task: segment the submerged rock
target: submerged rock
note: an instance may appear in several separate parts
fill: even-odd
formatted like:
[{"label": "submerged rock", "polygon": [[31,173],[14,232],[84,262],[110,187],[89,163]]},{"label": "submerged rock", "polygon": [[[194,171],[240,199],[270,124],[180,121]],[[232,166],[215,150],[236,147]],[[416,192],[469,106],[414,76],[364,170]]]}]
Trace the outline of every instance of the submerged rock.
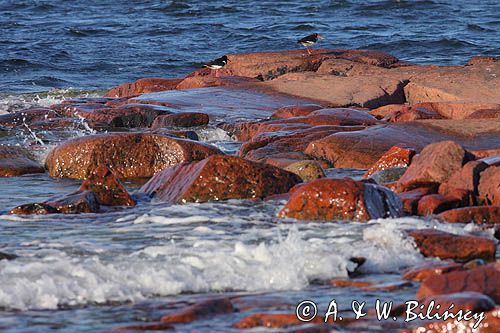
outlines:
[{"label": "submerged rock", "polygon": [[95,193],[91,191],[79,191],[66,195],[49,199],[44,203],[56,209],[60,213],[67,214],[90,213],[95,213],[99,211],[100,207],[97,197]]},{"label": "submerged rock", "polygon": [[460,236],[445,232],[433,229],[420,229],[409,232],[409,236],[413,238],[418,248],[423,255],[427,257],[437,257],[441,259],[452,259],[456,261],[465,262],[474,259],[483,259],[491,262],[495,257],[496,245],[493,240],[478,237],[468,236]]},{"label": "submerged rock", "polygon": [[97,167],[83,183],[80,187],[79,191],[92,191],[95,195],[97,200],[100,205],[113,206],[135,206],[136,204],[135,200],[131,197],[119,180],[114,176],[111,170],[102,164]]},{"label": "submerged rock", "polygon": [[12,177],[27,174],[45,173],[45,169],[31,158],[30,154],[24,149],[16,146],[8,146],[0,145],[0,177]]},{"label": "submerged rock", "polygon": [[263,198],[274,194],[285,193],[293,186],[301,181],[300,177],[292,173],[270,165],[250,161],[234,156],[215,155],[198,162],[180,164],[164,170],[156,175],[139,190],[160,201],[170,203],[202,202],[234,199],[257,198]]},{"label": "submerged rock", "polygon": [[196,320],[205,319],[210,319],[217,315],[231,313],[235,311],[235,309],[230,299],[226,298],[220,298],[218,299],[211,299],[197,303],[186,308],[165,316],[161,317],[161,322],[166,323],[188,323],[192,322]]},{"label": "submerged rock", "polygon": [[0,260],[13,260],[18,257],[16,255],[0,252]]},{"label": "submerged rock", "polygon": [[401,203],[396,194],[386,188],[374,185],[347,179],[320,179],[294,187],[291,191],[291,196],[287,203],[279,213],[279,217],[288,217],[303,220],[311,220],[332,221],[344,220],[367,221],[371,219],[387,217],[398,217],[402,215],[402,208]]},{"label": "submerged rock", "polygon": [[193,141],[160,134],[142,133],[115,133],[88,136],[67,140],[52,150],[47,157],[46,164],[51,177],[64,178],[75,178],[84,179],[101,164],[106,165],[113,170],[116,177],[123,178],[151,177],[156,173],[172,165],[188,161],[200,160],[215,154],[223,154],[220,150],[212,146]]},{"label": "submerged rock", "polygon": [[417,293],[417,298],[422,299],[432,296],[460,292],[469,291],[478,292],[487,295],[493,299],[496,303],[500,303],[500,263],[496,262],[470,270],[459,271],[455,271],[440,275],[433,275],[423,281]]},{"label": "submerged rock", "polygon": [[16,215],[29,215],[34,214],[38,215],[55,214],[60,212],[54,207],[45,203],[30,203],[32,204],[27,204],[21,205],[10,210],[9,214]]},{"label": "submerged rock", "polygon": [[[261,327],[269,329],[284,328],[301,325],[304,325],[304,323],[298,319],[296,314],[289,314],[267,313],[256,313],[245,317],[238,322],[233,325],[234,328],[241,329],[249,329],[254,328]],[[308,323],[324,323],[322,316],[318,316]]]},{"label": "submerged rock", "polygon": [[452,261],[441,261],[437,262],[426,262],[422,264],[415,267],[410,268],[404,272],[403,277],[405,279],[417,282],[421,282],[428,278],[429,276],[433,275],[437,275],[459,270],[464,270],[463,265]]}]

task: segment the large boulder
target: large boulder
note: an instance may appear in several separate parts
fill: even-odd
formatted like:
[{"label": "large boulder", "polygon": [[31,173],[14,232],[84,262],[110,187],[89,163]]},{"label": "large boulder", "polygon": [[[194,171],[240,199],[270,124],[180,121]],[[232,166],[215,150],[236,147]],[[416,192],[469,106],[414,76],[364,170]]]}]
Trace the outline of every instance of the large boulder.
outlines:
[{"label": "large boulder", "polygon": [[202,202],[233,199],[256,198],[262,198],[275,194],[284,193],[301,181],[300,177],[292,173],[270,165],[250,161],[239,157],[216,155],[207,158],[199,162],[180,164],[164,170],[156,175],[139,190],[160,201],[170,203]]},{"label": "large boulder", "polygon": [[64,178],[75,178],[82,179],[87,178],[91,171],[97,168],[99,164],[103,164],[112,169],[117,178],[127,178],[150,177],[167,167],[183,162],[203,159],[213,154],[223,154],[217,148],[197,142],[160,134],[142,133],[114,133],[88,136],[67,140],[52,150],[47,157],[46,164],[51,177]]},{"label": "large boulder", "polygon": [[332,221],[345,220],[366,221],[371,219],[387,217],[398,217],[402,215],[402,208],[401,203],[396,194],[386,188],[371,184],[355,181],[346,177],[346,179],[319,179],[305,184],[299,185],[292,189],[290,198],[284,207],[279,213],[279,217],[288,217],[303,220],[311,220]]},{"label": "large boulder", "polygon": [[462,146],[452,141],[444,141],[431,144],[425,147],[418,156],[416,156],[406,172],[399,180],[399,184],[401,188],[410,189],[415,188],[422,184],[435,183],[442,183],[449,179],[453,173],[461,169],[464,164],[473,157],[464,150]]},{"label": "large boulder", "polygon": [[0,177],[9,177],[18,176],[26,174],[44,173],[45,169],[41,165],[35,161],[25,149],[15,146],[8,146],[0,145]]}]

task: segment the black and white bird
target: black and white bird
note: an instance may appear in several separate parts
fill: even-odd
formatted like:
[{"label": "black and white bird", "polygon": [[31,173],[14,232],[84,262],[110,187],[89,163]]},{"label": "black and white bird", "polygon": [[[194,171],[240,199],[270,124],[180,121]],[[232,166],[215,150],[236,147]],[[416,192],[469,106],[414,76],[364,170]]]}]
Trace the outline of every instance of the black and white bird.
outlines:
[{"label": "black and white bird", "polygon": [[230,61],[226,55],[223,56],[212,61],[207,63],[208,64],[203,65],[203,67],[211,69],[216,71],[216,77],[217,75],[217,70],[222,68]]},{"label": "black and white bird", "polygon": [[297,43],[305,47],[309,55],[311,54],[309,47],[313,46],[319,39],[323,39],[323,38],[320,34],[316,33],[315,33],[301,39],[297,41]]}]

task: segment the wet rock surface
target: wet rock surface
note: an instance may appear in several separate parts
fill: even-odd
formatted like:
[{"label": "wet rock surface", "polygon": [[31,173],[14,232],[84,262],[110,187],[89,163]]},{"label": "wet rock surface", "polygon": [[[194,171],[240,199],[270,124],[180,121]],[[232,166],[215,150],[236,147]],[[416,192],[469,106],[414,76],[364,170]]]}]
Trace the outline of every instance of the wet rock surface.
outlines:
[{"label": "wet rock surface", "polygon": [[261,198],[275,194],[285,193],[293,186],[301,181],[300,177],[292,173],[270,165],[254,162],[237,157],[220,155],[210,157],[199,162],[181,164],[164,170],[156,175],[146,184],[142,187],[141,191],[162,202],[173,203],[200,202],[234,199]]},{"label": "wet rock surface", "polygon": [[104,164],[111,168],[118,178],[150,177],[169,166],[188,161],[200,160],[214,154],[223,154],[217,148],[197,142],[159,134],[137,133],[116,133],[112,134],[103,134],[71,139],[66,141],[52,150],[49,154],[46,161],[47,168],[51,177],[85,178],[100,164]]},{"label": "wet rock surface", "polygon": [[290,198],[279,214],[280,217],[288,217],[303,220],[312,220],[333,221],[346,220],[365,221],[376,218],[385,217],[399,217],[402,213],[402,209],[400,201],[394,193],[385,188],[370,184],[354,181],[350,179],[337,180],[333,179],[320,179],[296,187],[292,189]]},{"label": "wet rock surface", "polygon": [[6,146],[0,145],[0,177],[9,177],[18,176],[27,174],[45,173],[45,169],[35,161],[30,155],[28,151],[19,147],[15,146]]},{"label": "wet rock surface", "polygon": [[496,244],[493,240],[478,237],[464,236],[460,236],[445,232],[431,229],[422,229],[409,232],[409,236],[413,238],[420,252],[425,256],[438,257],[442,259],[451,259],[463,262],[473,259],[482,259],[490,261],[495,260]]},{"label": "wet rock surface", "polygon": [[483,266],[470,270],[449,272],[441,275],[432,275],[422,283],[417,293],[417,297],[421,299],[424,298],[437,295],[449,294],[458,292],[469,291],[477,292],[490,296],[497,304],[500,299],[500,290],[498,286],[500,285],[500,271],[498,262]]}]

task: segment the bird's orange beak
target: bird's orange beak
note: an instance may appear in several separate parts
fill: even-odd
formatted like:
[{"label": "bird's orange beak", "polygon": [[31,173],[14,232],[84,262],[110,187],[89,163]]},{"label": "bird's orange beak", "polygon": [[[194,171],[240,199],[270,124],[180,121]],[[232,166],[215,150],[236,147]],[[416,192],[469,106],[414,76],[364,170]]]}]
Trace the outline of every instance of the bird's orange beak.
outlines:
[{"label": "bird's orange beak", "polygon": [[317,38],[318,36],[318,39],[324,39],[324,37],[318,34]]}]

